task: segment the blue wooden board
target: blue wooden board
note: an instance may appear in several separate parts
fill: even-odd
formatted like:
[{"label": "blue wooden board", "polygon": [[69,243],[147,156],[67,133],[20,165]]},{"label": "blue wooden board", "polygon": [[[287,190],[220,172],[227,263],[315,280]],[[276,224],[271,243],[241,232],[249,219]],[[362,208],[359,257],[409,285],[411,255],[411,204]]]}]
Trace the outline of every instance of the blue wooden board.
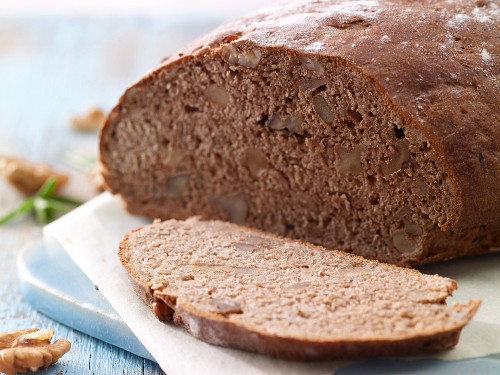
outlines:
[{"label": "blue wooden board", "polygon": [[24,297],[35,309],[56,320],[77,330],[116,346],[147,359],[154,360],[150,354],[138,340],[121,318],[89,279],[73,262],[57,242],[46,240],[37,240],[24,248],[19,254],[17,262],[20,285]]}]

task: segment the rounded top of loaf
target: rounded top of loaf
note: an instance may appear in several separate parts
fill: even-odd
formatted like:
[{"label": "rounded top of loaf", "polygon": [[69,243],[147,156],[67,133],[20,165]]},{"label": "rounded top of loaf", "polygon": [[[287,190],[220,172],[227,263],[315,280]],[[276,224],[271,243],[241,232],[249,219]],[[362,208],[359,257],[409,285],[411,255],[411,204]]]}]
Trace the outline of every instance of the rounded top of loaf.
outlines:
[{"label": "rounded top of loaf", "polygon": [[246,17],[229,22],[164,61],[162,68],[190,55],[203,54],[208,49],[218,49],[229,43],[253,45],[264,48],[274,48],[334,58],[361,72],[367,79],[406,120],[421,131],[430,141],[448,170],[461,196],[461,207],[457,207],[458,216],[448,224],[461,228],[481,225],[492,231],[500,230],[499,210],[500,205],[500,126],[498,69],[500,24],[500,7],[492,0],[463,1],[428,0],[419,2],[404,0],[324,0],[306,1],[300,0],[273,7]]}]

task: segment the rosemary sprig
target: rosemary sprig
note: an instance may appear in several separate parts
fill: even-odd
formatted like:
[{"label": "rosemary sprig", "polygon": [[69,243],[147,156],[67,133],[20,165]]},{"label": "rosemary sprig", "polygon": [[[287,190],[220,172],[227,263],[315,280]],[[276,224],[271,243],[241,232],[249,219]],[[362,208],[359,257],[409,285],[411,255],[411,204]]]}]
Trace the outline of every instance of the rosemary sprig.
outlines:
[{"label": "rosemary sprig", "polygon": [[28,212],[28,211],[32,210],[33,206],[33,197],[30,197],[25,200],[17,207],[0,218],[0,225],[7,223],[17,217]]},{"label": "rosemary sprig", "polygon": [[40,224],[44,224],[53,220],[59,215],[68,212],[73,208],[82,204],[83,202],[64,196],[54,195],[55,189],[57,184],[57,180],[53,178],[47,180],[43,186],[39,189],[35,195],[27,198],[18,206],[0,218],[0,225],[5,224],[22,215],[33,214]]}]

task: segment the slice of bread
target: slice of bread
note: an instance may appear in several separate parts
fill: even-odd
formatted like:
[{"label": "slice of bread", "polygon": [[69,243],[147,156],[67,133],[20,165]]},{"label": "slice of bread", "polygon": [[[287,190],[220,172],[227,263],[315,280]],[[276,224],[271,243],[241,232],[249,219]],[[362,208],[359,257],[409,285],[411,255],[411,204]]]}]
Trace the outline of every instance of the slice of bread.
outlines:
[{"label": "slice of bread", "polygon": [[332,250],[220,221],[204,221],[189,219],[185,221],[169,220],[142,227],[128,233],[120,244],[119,257],[137,293],[160,319],[182,326],[194,336],[209,343],[262,353],[279,358],[297,360],[338,359],[401,355],[444,350],[453,347],[458,341],[461,330],[470,320],[479,306],[479,301],[471,300],[464,304],[446,305],[445,299],[457,288],[455,281],[435,275],[426,275],[416,271],[365,259],[358,256]]}]

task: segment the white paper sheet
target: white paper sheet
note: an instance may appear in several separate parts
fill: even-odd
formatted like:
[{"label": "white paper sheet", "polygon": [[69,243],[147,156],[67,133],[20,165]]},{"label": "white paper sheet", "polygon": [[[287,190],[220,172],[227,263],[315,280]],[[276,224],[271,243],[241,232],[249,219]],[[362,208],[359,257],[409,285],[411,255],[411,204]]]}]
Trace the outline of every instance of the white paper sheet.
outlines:
[{"label": "white paper sheet", "polygon": [[[209,345],[194,338],[179,328],[159,322],[146,306],[138,299],[129,283],[117,257],[118,244],[124,234],[133,228],[148,222],[144,219],[130,215],[123,209],[119,198],[104,193],[48,226],[44,230],[45,236],[57,238],[75,262],[99,288],[103,294],[161,366],[164,371],[170,375],[191,373],[210,374],[331,374],[345,363],[337,362],[300,363],[276,360],[260,355]],[[472,259],[466,259],[429,266],[423,269],[428,273],[434,273],[453,278],[459,282],[459,288],[454,298],[460,301],[479,298],[483,300],[483,304],[473,321],[464,329],[460,342],[455,349],[427,358],[439,358],[449,360],[477,357],[500,352],[500,294],[498,290],[500,286],[500,253]]]}]

